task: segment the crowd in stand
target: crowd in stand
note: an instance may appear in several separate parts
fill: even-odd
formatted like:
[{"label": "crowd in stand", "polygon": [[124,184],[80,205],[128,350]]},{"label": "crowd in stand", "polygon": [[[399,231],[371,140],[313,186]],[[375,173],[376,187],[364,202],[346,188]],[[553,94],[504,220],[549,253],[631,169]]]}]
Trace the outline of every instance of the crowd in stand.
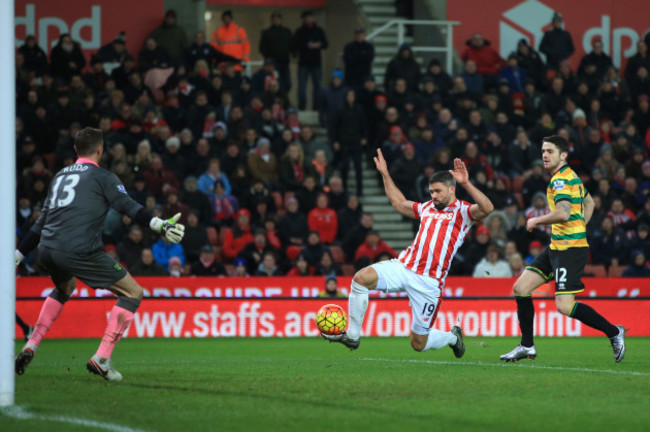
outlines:
[{"label": "crowd in stand", "polygon": [[[592,49],[576,66],[566,60],[574,52],[571,37],[557,14],[540,47],[546,61],[522,38],[506,60],[479,34],[472,35],[463,54],[463,72],[450,77],[435,58],[423,68],[407,43],[401,46],[387,67],[382,87],[370,75],[375,51],[362,28],[354,29],[352,41],[342,47],[344,68],[328,72],[328,84],[322,88],[322,50],[329,49],[326,34],[309,11],[302,13],[302,26],[293,32],[282,24],[282,14],[274,11],[269,28],[263,30],[259,50],[265,59],[262,67],[249,77],[242,64],[251,58],[246,31],[236,23],[230,10],[222,14],[223,23],[208,42],[203,32],[197,32],[190,43],[171,9],[160,26],[153,30],[136,57],[125,48],[128,35],[121,34],[86,61],[79,44],[64,33],[48,56],[30,35],[16,53],[18,238],[39,218],[52,174],[75,161],[73,144],[76,131],[87,126],[101,128],[105,142],[103,166],[116,174],[134,199],[162,218],[181,212],[187,230],[182,245],[174,245],[112,210],[107,216],[103,234],[106,251],[124,264],[133,275],[342,275],[344,267],[360,266],[397,256],[373,228],[373,218],[358,202],[363,193],[362,156],[382,149],[396,184],[410,200],[428,201],[428,179],[435,171],[451,169],[454,157],[464,160],[473,182],[491,198],[497,210],[474,229],[452,265],[451,275],[517,276],[550,240],[548,228],[526,232],[526,218],[548,212],[545,194],[549,179],[540,161],[542,137],[559,133],[570,141],[569,163],[581,176],[597,205],[588,229],[592,263],[608,266],[629,265],[626,275],[648,276],[650,208],[650,60],[647,35],[623,71],[615,69],[600,40],[593,40]],[[328,134],[323,140],[310,127],[299,123],[297,108],[306,109],[309,98]],[[298,61],[298,101],[289,101],[292,82],[288,66],[293,55]],[[39,274],[36,256],[21,264],[22,274]],[[349,168],[355,169],[355,191],[348,187]],[[312,79],[313,94],[307,98],[307,80]]]}]

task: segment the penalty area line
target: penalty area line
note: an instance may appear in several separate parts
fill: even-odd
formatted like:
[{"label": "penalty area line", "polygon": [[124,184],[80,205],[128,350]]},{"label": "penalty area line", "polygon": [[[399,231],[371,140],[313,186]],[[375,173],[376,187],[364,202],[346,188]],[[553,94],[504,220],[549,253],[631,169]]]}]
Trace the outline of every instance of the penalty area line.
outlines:
[{"label": "penalty area line", "polygon": [[79,425],[81,426],[107,430],[113,432],[145,432],[145,431],[115,424],[66,416],[46,415],[32,413],[18,406],[11,406],[0,408],[0,414],[12,418],[20,420],[31,420],[29,419],[44,421],[58,422]]},{"label": "penalty area line", "polygon": [[504,367],[532,369],[537,369],[580,372],[599,373],[621,375],[650,376],[650,373],[634,371],[621,371],[609,369],[597,369],[570,367],[535,365],[525,365],[520,363],[516,365],[512,365],[507,363],[490,363],[478,362],[456,361],[417,360],[415,359],[393,359],[371,358],[361,358],[358,360],[367,361],[405,363],[418,363],[440,365],[458,365],[471,366],[494,367]]}]

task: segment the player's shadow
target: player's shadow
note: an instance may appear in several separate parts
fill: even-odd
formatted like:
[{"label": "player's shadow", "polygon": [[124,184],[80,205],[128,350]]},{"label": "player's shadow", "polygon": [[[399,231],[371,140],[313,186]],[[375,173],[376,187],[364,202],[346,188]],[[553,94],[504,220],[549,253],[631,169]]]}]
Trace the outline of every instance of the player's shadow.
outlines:
[{"label": "player's shadow", "polygon": [[[331,408],[347,410],[361,408],[365,411],[386,415],[404,415],[403,409],[395,410],[391,410],[384,407],[375,407],[364,404],[363,406],[351,406],[348,401],[335,402],[325,399],[314,401],[306,398],[296,397],[280,396],[276,393],[272,394],[240,392],[224,390],[210,389],[180,386],[131,383],[127,384],[122,385],[138,388],[154,390],[175,391],[217,396],[243,397],[252,398],[274,402],[280,401],[292,404],[300,404],[310,406],[317,408]],[[408,417],[423,419],[430,419],[430,415],[422,414],[411,412]]]}]

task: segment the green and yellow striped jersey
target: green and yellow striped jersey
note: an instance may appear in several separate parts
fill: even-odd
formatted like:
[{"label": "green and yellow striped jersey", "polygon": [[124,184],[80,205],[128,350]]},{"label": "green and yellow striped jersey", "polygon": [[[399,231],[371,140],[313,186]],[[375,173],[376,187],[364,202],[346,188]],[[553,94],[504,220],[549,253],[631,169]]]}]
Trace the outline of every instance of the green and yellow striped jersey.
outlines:
[{"label": "green and yellow striped jersey", "polygon": [[566,250],[570,248],[581,247],[589,247],[586,236],[586,226],[584,218],[584,199],[587,192],[581,180],[569,166],[566,165],[561,168],[553,175],[547,188],[547,198],[550,210],[554,211],[559,201],[566,200],[571,203],[571,213],[569,219],[565,222],[553,224],[552,228],[551,243],[550,248],[553,250]]}]

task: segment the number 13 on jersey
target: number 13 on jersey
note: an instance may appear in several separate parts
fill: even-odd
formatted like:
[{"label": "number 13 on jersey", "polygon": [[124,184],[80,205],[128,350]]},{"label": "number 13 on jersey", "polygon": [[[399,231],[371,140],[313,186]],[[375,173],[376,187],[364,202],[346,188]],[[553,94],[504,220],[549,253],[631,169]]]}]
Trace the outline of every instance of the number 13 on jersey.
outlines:
[{"label": "number 13 on jersey", "polygon": [[64,175],[57,178],[52,188],[52,194],[49,206],[50,208],[63,207],[67,206],[72,203],[75,197],[75,189],[74,189],[79,182],[80,178],[78,174],[71,174],[67,175]]}]

